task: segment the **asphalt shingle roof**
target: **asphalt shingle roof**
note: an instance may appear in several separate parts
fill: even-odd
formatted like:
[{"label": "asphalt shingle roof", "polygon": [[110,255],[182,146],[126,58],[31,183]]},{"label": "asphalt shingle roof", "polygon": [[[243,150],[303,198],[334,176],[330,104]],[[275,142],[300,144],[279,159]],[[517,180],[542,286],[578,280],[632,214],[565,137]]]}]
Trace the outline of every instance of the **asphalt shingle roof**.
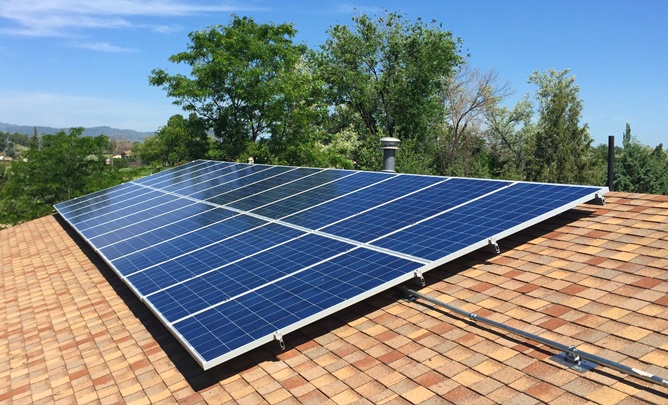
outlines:
[{"label": "asphalt shingle roof", "polygon": [[[556,350],[492,329],[418,301],[406,302],[397,289],[388,291],[284,337],[287,348],[283,352],[274,342],[205,372],[98,256],[58,216],[48,216],[0,232],[0,403],[286,403],[396,403],[623,404],[668,402],[668,389],[601,367],[581,374],[549,360]],[[417,291],[492,319],[668,379],[668,196],[608,193],[606,207],[584,205],[499,242],[503,253],[476,252],[426,274],[427,287],[413,286]]]}]

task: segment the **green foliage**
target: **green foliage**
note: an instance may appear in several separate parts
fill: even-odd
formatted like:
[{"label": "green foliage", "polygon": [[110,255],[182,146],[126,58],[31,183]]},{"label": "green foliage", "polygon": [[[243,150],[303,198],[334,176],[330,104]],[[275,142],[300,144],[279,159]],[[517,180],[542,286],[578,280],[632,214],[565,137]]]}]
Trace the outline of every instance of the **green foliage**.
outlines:
[{"label": "green foliage", "polygon": [[668,194],[668,157],[661,144],[652,150],[651,148],[641,144],[632,136],[630,126],[627,122],[625,131],[623,135],[623,150],[615,165],[614,188],[616,191],[659,194]]},{"label": "green foliage", "polygon": [[28,148],[37,150],[41,148],[42,144],[42,140],[38,132],[36,127],[34,127],[34,130],[33,135],[30,139],[28,143]]},{"label": "green foliage", "polygon": [[[400,14],[390,13],[375,20],[365,15],[354,17],[352,26],[336,25],[328,30],[330,36],[320,50],[312,55],[319,77],[327,86],[327,100],[333,107],[344,106],[348,108],[335,110],[340,113],[350,114],[345,118],[336,118],[338,122],[349,122],[349,128],[358,131],[359,144],[364,150],[359,151],[356,160],[360,168],[374,170],[380,168],[379,139],[384,136],[397,137],[403,142],[402,147],[408,156],[415,156],[413,167],[420,171],[429,171],[429,164],[416,164],[431,160],[428,151],[438,135],[442,109],[438,95],[444,84],[444,79],[453,74],[453,70],[463,60],[458,53],[459,42],[454,40],[450,32],[442,30],[441,26],[428,25],[419,20],[415,23],[406,22]],[[417,154],[424,155],[418,159]]]},{"label": "green foliage", "polygon": [[358,151],[363,150],[360,146],[357,132],[348,128],[340,131],[334,134],[328,134],[316,145],[321,154],[321,166],[330,167],[334,167],[346,169],[358,169],[356,157]]},{"label": "green foliage", "polygon": [[284,77],[285,85],[284,92],[281,96],[284,100],[279,105],[281,109],[280,114],[283,118],[275,121],[270,125],[270,136],[267,141],[269,151],[275,162],[282,164],[305,166],[323,166],[325,157],[317,145],[326,137],[323,124],[327,116],[327,106],[323,102],[322,85],[314,79],[311,71],[305,59],[301,59],[291,74]]},{"label": "green foliage", "polygon": [[21,159],[13,162],[7,169],[5,184],[0,191],[0,224],[14,224],[41,216],[52,212],[52,205],[70,199],[117,184],[124,179],[105,164],[105,158],[102,153],[108,143],[106,136],[91,137],[81,136],[84,128],[73,128],[67,133],[62,131],[54,135],[43,135],[42,140],[42,149],[27,149]]},{"label": "green foliage", "polygon": [[12,158],[16,157],[17,153],[16,152],[15,146],[13,142],[10,141],[6,143],[5,150],[5,155]]},{"label": "green foliage", "polygon": [[29,144],[29,139],[28,135],[16,133],[7,133],[0,131],[0,151],[4,150],[9,144],[25,146],[27,147]]},{"label": "green foliage", "polygon": [[534,142],[536,127],[532,122],[533,114],[533,106],[528,96],[515,105],[512,110],[497,106],[486,111],[486,120],[488,124],[487,136],[489,155],[488,163],[491,176],[495,178],[501,178],[517,180],[524,180],[528,162],[531,151],[530,147]]},{"label": "green foliage", "polygon": [[9,133],[5,133],[0,131],[0,150],[1,154],[10,157],[15,158],[20,156],[21,151],[28,147],[29,141],[27,135],[15,133],[11,134]]},{"label": "green foliage", "polygon": [[[152,162],[156,167],[206,156],[216,159],[305,166],[328,166],[379,171],[383,162],[378,140],[386,135],[399,138],[402,144],[397,156],[397,170],[404,172],[499,178],[562,183],[605,184],[607,155],[603,147],[592,148],[587,125],[581,122],[583,105],[575,79],[568,71],[533,72],[528,81],[537,86],[534,99],[527,96],[512,108],[500,107],[500,101],[511,92],[504,86],[496,87],[496,73],[469,69],[460,55],[460,41],[434,23],[411,22],[395,12],[373,19],[366,15],[354,16],[350,24],[333,26],[328,30],[329,38],[317,51],[292,43],[296,32],[291,24],[257,24],[251,18],[234,16],[229,24],[191,33],[187,51],[170,56],[169,61],[190,67],[189,75],[171,75],[160,69],[153,70],[149,78],[150,85],[161,86],[185,111],[193,113],[187,120],[179,115],[171,118],[167,125],[138,148],[144,162]],[[622,189],[665,192],[667,156],[661,145],[653,151],[628,139],[620,156],[618,183]],[[206,138],[207,131],[216,136]]]},{"label": "green foliage", "polygon": [[136,152],[138,153],[143,164],[148,165],[154,165],[160,167],[165,164],[168,151],[162,140],[156,135],[146,137],[143,143],[135,147]]},{"label": "green foliage", "polygon": [[[595,147],[591,147],[590,160],[591,175],[588,183],[594,185],[608,185],[608,144],[600,144]],[[621,150],[621,148],[617,148],[615,149]]]},{"label": "green foliage", "polygon": [[591,176],[589,155],[592,140],[588,133],[588,128],[586,124],[580,125],[582,110],[582,101],[579,97],[579,86],[575,85],[575,77],[569,74],[569,69],[558,72],[552,68],[549,72],[535,72],[529,77],[529,82],[537,85],[536,98],[538,102],[538,121],[527,173],[528,180],[535,181],[561,183],[587,183]]},{"label": "green foliage", "polygon": [[169,165],[172,165],[178,162],[190,161],[207,157],[209,146],[209,137],[206,131],[206,124],[202,119],[198,118],[196,114],[192,113],[188,119],[179,114],[173,116],[169,119],[168,124],[160,129],[152,139],[146,140],[140,152],[144,161],[148,163],[159,162]]},{"label": "green foliage", "polygon": [[306,50],[305,45],[295,45],[292,41],[296,31],[291,24],[257,24],[252,18],[235,16],[229,25],[211,27],[207,30],[192,32],[189,36],[191,43],[186,51],[169,57],[170,62],[187,64],[191,69],[190,77],[179,75],[170,75],[160,69],[153,70],[149,80],[150,84],[163,87],[169,96],[176,99],[174,103],[183,107],[185,111],[194,112],[204,120],[207,129],[211,129],[218,140],[214,155],[224,160],[236,160],[252,144],[264,137],[287,137],[291,134],[301,134],[306,131],[301,111],[311,107],[308,79],[299,65]]},{"label": "green foliage", "polygon": [[112,157],[110,161],[111,166],[112,166],[116,169],[123,169],[128,167],[128,160],[124,158],[116,158]]}]

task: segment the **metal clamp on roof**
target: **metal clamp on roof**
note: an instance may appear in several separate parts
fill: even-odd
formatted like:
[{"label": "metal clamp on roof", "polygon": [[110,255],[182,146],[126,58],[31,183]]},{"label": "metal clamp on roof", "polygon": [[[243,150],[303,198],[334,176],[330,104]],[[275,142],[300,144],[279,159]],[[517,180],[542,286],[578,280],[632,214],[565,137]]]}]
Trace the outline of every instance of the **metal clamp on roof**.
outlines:
[{"label": "metal clamp on roof", "polygon": [[596,192],[594,199],[591,202],[591,203],[603,206],[605,206],[605,202],[604,193],[608,191],[608,190],[606,187],[605,190],[600,191]]},{"label": "metal clamp on roof", "polygon": [[274,337],[279,343],[281,350],[285,350],[286,347],[284,342],[282,332],[279,330],[274,332]]},{"label": "metal clamp on roof", "polygon": [[416,278],[419,278],[422,287],[426,286],[426,283],[423,274],[422,270],[419,268],[414,271],[414,273]]},{"label": "metal clamp on roof", "polygon": [[489,238],[488,241],[488,249],[494,253],[499,254],[500,254],[500,248],[495,238]]},{"label": "metal clamp on roof", "polygon": [[578,351],[577,350],[572,344],[568,349],[568,350],[565,354],[565,361],[572,363],[576,365],[580,365],[582,360],[580,356],[574,352]]}]

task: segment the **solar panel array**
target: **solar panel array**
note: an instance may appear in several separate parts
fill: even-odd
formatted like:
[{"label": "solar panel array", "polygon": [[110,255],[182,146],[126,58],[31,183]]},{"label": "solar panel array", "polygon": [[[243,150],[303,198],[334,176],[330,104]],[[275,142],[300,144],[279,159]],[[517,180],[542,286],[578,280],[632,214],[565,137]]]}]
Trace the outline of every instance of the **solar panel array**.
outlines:
[{"label": "solar panel array", "polygon": [[272,340],[282,341],[283,335],[467,253],[607,192],[606,188],[370,172],[231,163],[200,160],[56,205],[57,212],[92,246],[133,291],[142,299],[206,370]]}]

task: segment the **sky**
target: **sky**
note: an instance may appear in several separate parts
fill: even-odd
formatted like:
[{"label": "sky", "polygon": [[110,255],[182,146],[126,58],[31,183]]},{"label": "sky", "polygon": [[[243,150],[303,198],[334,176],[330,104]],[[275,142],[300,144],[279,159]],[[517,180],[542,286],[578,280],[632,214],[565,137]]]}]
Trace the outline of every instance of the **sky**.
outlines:
[{"label": "sky", "polygon": [[507,82],[515,92],[503,102],[510,108],[525,95],[535,91],[535,86],[526,82],[533,71],[569,69],[576,79],[584,106],[582,123],[587,123],[595,144],[606,143],[609,135],[614,135],[619,146],[626,122],[631,125],[632,133],[641,143],[652,146],[668,141],[668,1],[658,0],[570,0],[534,1],[524,0],[360,1],[356,2],[283,0],[0,0],[0,122],[20,125],[57,127],[61,128],[105,126],[151,132],[166,124],[169,117],[182,112],[161,88],[149,86],[148,77],[154,68],[163,68],[169,73],[188,73],[168,60],[169,56],[187,50],[189,33],[215,25],[229,23],[233,14],[253,17],[257,23],[292,23],[298,32],[295,41],[316,49],[328,38],[327,29],[337,24],[350,24],[352,16],[362,13],[378,17],[386,11],[403,13],[410,20],[435,20],[461,40],[470,65],[483,71],[496,70],[500,84]]}]

